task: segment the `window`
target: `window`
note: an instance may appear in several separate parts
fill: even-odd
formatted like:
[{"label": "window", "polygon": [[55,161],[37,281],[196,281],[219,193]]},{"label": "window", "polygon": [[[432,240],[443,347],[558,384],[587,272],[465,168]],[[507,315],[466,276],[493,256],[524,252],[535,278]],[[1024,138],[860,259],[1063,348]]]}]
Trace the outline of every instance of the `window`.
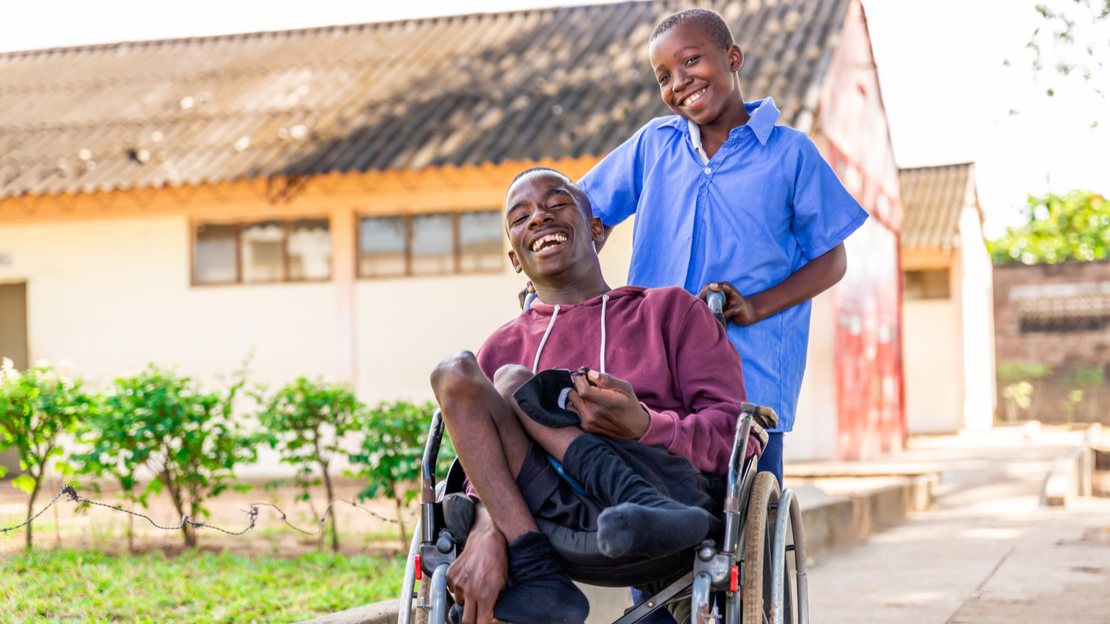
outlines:
[{"label": "window", "polygon": [[362,217],[359,222],[358,276],[371,278],[378,277],[436,275],[463,273],[495,272],[502,270],[504,255],[502,248],[503,231],[501,210],[459,213],[438,213],[406,216]]},{"label": "window", "polygon": [[331,241],[328,219],[301,219],[297,220],[270,220],[231,224],[198,224],[195,229],[193,256],[193,283],[197,285],[328,280],[331,276]]},{"label": "window", "polygon": [[933,270],[913,270],[905,271],[904,290],[904,300],[939,299],[948,299],[950,294],[949,269],[935,269]]}]

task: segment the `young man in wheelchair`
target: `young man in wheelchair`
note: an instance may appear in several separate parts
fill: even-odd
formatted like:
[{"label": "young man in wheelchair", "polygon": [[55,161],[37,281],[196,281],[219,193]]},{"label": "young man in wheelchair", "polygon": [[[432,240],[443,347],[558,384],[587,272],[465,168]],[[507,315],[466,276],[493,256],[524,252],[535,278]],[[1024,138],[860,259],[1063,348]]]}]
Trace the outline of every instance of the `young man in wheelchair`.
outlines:
[{"label": "young man in wheelchair", "polygon": [[[593,535],[600,553],[616,562],[661,557],[689,549],[718,532],[724,490],[720,477],[727,468],[744,393],[740,357],[705,304],[679,288],[607,287],[594,249],[605,233],[582,191],[566,176],[547,168],[527,169],[512,182],[506,196],[505,221],[513,267],[531,278],[539,298],[529,309],[491,335],[476,355],[463,351],[441,362],[431,375],[432,385],[476,504],[474,518],[463,550],[446,575],[457,602],[450,619],[467,623],[584,622],[588,603],[571,581],[541,522]],[[759,451],[753,438],[748,454]]]}]

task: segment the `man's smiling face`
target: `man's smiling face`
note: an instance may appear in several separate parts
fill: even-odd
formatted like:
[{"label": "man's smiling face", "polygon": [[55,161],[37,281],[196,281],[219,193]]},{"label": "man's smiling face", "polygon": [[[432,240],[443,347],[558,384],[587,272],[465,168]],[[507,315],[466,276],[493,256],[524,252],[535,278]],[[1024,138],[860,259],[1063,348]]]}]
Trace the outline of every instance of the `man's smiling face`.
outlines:
[{"label": "man's smiling face", "polygon": [[564,176],[554,171],[538,170],[526,174],[514,182],[507,195],[506,202],[505,225],[512,250],[508,254],[516,272],[523,272],[535,282],[581,268],[592,255],[596,263],[594,242],[602,237],[603,231],[600,220],[590,216],[588,201],[576,185]]},{"label": "man's smiling face", "polygon": [[656,38],[649,45],[649,57],[664,102],[673,112],[702,126],[711,125],[731,106],[741,101],[735,75],[743,62],[743,54],[735,44],[723,49],[704,34],[695,23],[677,24]]}]

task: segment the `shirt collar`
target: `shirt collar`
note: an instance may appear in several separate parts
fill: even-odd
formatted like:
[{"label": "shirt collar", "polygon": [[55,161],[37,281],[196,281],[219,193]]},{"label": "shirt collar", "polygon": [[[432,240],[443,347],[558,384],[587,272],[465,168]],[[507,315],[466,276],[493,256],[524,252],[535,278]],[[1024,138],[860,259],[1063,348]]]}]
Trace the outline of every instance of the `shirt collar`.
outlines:
[{"label": "shirt collar", "polygon": [[[745,127],[750,128],[762,145],[766,145],[780,115],[780,111],[775,105],[771,97],[753,102],[745,103],[745,107],[749,115],[749,120],[746,125],[735,129],[731,132],[741,131]],[[681,131],[685,126],[691,143],[700,156],[704,156],[704,151],[701,146],[700,130],[694,122],[676,115],[663,122],[659,127],[669,127]]]},{"label": "shirt collar", "polygon": [[761,144],[766,145],[772,131],[781,113],[775,105],[772,98],[767,98],[749,103],[745,103],[745,107],[750,117],[746,125],[751,129]]}]

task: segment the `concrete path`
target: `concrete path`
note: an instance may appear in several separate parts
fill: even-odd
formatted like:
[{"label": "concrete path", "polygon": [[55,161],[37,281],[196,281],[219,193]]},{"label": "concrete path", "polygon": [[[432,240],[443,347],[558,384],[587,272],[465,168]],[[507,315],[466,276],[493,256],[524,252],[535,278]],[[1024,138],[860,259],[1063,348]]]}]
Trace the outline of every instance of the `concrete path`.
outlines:
[{"label": "concrete path", "polygon": [[900,465],[935,466],[941,469],[934,510],[913,514],[902,524],[812,564],[809,576],[811,619],[815,624],[857,624],[897,622],[901,624],[1018,624],[1026,622],[1110,623],[1110,499],[1072,499],[1066,508],[1041,507],[1042,488],[1054,461],[1073,452],[1083,432],[998,430],[940,438],[914,439],[908,451],[886,461],[895,469]]}]

